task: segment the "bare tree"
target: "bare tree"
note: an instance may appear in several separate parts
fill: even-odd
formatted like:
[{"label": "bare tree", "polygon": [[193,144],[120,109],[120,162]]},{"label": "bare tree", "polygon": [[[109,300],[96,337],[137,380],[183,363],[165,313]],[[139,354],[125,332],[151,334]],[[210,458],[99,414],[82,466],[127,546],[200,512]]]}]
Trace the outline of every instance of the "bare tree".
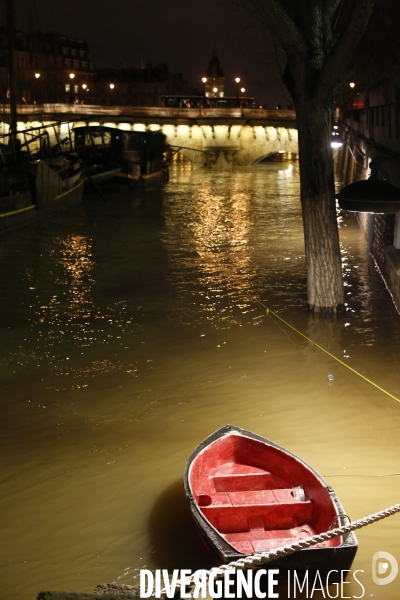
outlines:
[{"label": "bare tree", "polygon": [[308,301],[310,309],[317,313],[333,313],[345,311],[339,239],[334,196],[334,183],[331,138],[335,88],[340,82],[345,68],[356,48],[368,23],[375,0],[241,0],[240,5],[264,26],[271,30],[285,52],[287,61],[283,79],[292,97],[296,111],[299,140],[299,156],[301,187],[301,196],[306,256]]}]

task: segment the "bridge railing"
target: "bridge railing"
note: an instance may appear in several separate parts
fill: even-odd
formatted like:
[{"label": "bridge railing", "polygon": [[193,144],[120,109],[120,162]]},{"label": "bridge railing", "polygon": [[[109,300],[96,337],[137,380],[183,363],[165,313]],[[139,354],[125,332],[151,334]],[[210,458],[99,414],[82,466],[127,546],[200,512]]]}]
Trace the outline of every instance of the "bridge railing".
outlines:
[{"label": "bridge railing", "polygon": [[[220,118],[239,119],[256,119],[278,121],[295,121],[296,117],[294,110],[275,110],[251,108],[173,108],[157,107],[123,106],[82,105],[54,103],[55,104],[45,103],[32,105],[24,104],[17,107],[18,117],[39,115],[42,119],[45,115],[53,117],[66,114],[84,118],[88,116],[109,117],[149,118],[178,119],[216,119]],[[5,116],[9,114],[9,107],[5,106],[1,111]]]}]

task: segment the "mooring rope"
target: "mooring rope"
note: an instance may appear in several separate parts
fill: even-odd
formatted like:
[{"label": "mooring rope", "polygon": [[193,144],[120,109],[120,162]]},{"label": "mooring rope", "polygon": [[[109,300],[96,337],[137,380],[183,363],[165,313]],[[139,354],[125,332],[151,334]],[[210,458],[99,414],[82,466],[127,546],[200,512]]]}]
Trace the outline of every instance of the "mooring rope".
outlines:
[{"label": "mooring rope", "polygon": [[[228,564],[213,568],[208,571],[204,570],[195,571],[190,577],[185,578],[185,585],[189,586],[195,582],[197,572],[208,578],[212,575],[216,579],[222,578],[226,572],[236,572],[239,570],[251,569],[288,555],[342,535],[361,528],[400,512],[400,504],[396,504],[388,508],[342,526],[317,535],[311,536],[300,541],[265,552],[249,555]],[[96,591],[101,594],[115,594],[122,591],[124,595],[140,598],[140,589],[136,586],[111,584],[105,584],[97,587]],[[157,592],[155,592],[149,597],[154,598],[165,597],[167,592],[166,586]],[[175,580],[175,590],[169,590],[174,593],[181,584],[181,580]],[[345,518],[347,515],[338,515],[338,517]],[[193,597],[194,588],[191,592],[191,597]]]},{"label": "mooring rope", "polygon": [[385,394],[389,396],[393,399],[400,403],[400,399],[395,396],[384,389],[366,377],[332,354],[324,348],[312,340],[281,317],[276,313],[267,307],[259,300],[255,298],[255,301],[259,304],[266,310],[266,315],[271,314],[297,333],[298,334],[309,342],[348,369],[378,389]]},{"label": "mooring rope", "polygon": [[[264,552],[252,554],[235,561],[228,564],[213,568],[208,571],[200,571],[208,578],[211,574],[217,579],[223,577],[225,572],[235,572],[242,570],[253,568],[315,545],[343,535],[350,532],[361,528],[400,512],[400,503],[388,508],[337,528],[332,529],[326,532],[308,537],[298,542],[280,547]],[[186,584],[189,585],[195,583],[196,572],[186,579]],[[166,594],[166,589],[165,587],[160,590],[161,595]],[[176,581],[176,587],[180,586],[180,581]]]}]

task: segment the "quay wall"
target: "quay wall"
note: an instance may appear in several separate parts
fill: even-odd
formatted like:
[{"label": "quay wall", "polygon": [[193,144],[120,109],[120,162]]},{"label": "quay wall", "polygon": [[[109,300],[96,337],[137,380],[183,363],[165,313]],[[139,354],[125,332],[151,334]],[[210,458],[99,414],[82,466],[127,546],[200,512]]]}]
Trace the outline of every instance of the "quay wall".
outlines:
[{"label": "quay wall", "polygon": [[[357,181],[367,179],[371,173],[369,166],[370,161],[379,156],[383,162],[378,177],[400,189],[400,83],[395,78],[385,81],[358,95],[348,108],[343,111],[341,116],[342,136],[346,142],[338,152],[337,173],[344,186]],[[356,213],[357,219],[363,232],[368,250],[372,255],[377,265],[398,310],[400,313],[400,211],[396,214],[384,214]]]}]

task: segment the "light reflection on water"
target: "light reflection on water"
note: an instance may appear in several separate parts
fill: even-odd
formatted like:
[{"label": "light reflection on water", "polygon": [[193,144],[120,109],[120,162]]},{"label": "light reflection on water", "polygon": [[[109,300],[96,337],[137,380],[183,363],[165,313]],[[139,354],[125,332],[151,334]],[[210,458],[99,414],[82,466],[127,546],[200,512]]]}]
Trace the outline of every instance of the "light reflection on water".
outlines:
[{"label": "light reflection on water", "polygon": [[[2,464],[2,584],[9,600],[32,600],[40,589],[91,591],[97,583],[116,580],[131,584],[144,564],[152,568],[197,568],[211,565],[196,538],[182,493],[181,477],[185,462],[198,442],[228,421],[270,438],[309,461],[332,484],[353,520],[398,502],[400,489],[398,420],[400,405],[323,353],[291,329],[264,312],[257,299],[324,348],[399,398],[398,378],[400,321],[352,217],[341,213],[340,222],[347,314],[328,320],[307,313],[303,238],[297,165],[281,163],[227,173],[175,170],[166,188],[141,195],[107,190],[108,202],[89,194],[80,208],[3,238],[0,262],[4,292],[0,300],[1,316],[2,444],[5,458]],[[373,552],[387,550],[399,558],[399,516],[360,531],[360,547],[354,568],[363,569],[367,597],[378,594],[370,576]],[[392,585],[379,588],[380,599],[396,598]]]},{"label": "light reflection on water", "polygon": [[[166,229],[163,239],[173,267],[169,274],[170,281],[183,297],[192,296],[186,308],[191,316],[212,322],[215,327],[228,327],[231,323],[238,324],[249,309],[256,310],[254,299],[260,297],[267,289],[273,304],[275,289],[279,295],[282,280],[287,279],[286,289],[291,288],[292,292],[286,295],[285,302],[305,303],[304,291],[299,285],[299,279],[304,273],[304,254],[298,181],[293,179],[294,165],[281,168],[272,167],[273,176],[266,185],[265,176],[268,166],[252,172],[220,173],[211,175],[209,180],[196,187],[194,193],[188,197],[182,188],[181,200],[174,198],[165,206]],[[184,313],[180,309],[179,318],[184,319]]]}]

